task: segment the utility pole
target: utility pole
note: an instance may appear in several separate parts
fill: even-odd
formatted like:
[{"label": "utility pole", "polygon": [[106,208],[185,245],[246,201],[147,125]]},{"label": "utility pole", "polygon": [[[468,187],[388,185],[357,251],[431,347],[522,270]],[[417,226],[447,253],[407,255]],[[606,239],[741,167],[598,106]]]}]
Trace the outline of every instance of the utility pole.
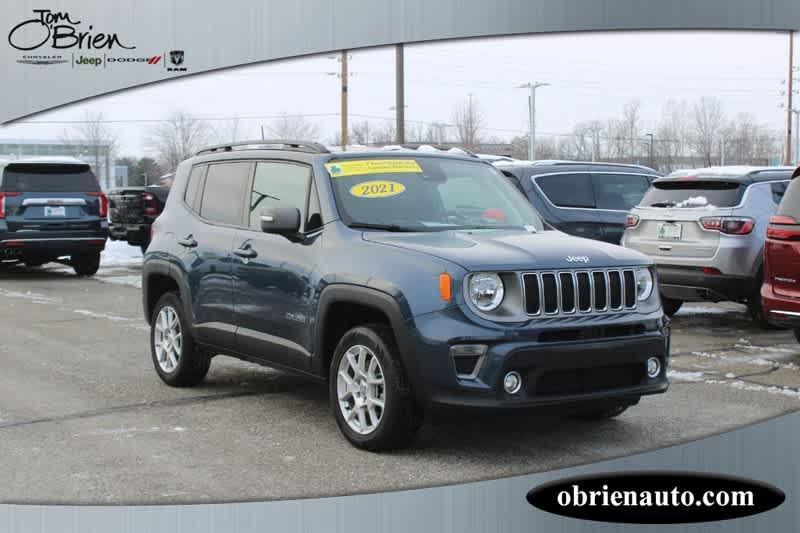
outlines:
[{"label": "utility pole", "polygon": [[528,156],[531,161],[535,160],[536,154],[535,146],[536,138],[535,130],[536,126],[536,90],[540,87],[549,86],[549,83],[542,82],[527,83],[519,86],[516,88],[526,88],[530,89],[529,106],[530,118],[529,143]]},{"label": "utility pole", "polygon": [[341,136],[342,150],[345,151],[348,143],[348,80],[349,76],[348,71],[348,50],[342,50],[341,59]]},{"label": "utility pole", "polygon": [[794,32],[789,31],[789,58],[788,67],[787,90],[787,114],[786,137],[786,142],[784,162],[785,165],[790,165],[792,158],[792,121],[793,99],[794,57]]},{"label": "utility pole", "polygon": [[404,46],[403,43],[396,45],[396,103],[395,107],[396,113],[396,144],[401,145],[405,144],[405,102],[404,79]]}]

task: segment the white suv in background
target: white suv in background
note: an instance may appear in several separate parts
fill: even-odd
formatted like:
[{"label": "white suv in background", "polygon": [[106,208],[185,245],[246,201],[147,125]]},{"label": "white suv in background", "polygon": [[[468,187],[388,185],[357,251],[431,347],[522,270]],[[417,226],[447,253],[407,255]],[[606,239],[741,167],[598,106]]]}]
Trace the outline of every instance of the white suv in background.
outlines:
[{"label": "white suv in background", "polygon": [[759,292],[763,278],[763,250],[769,217],[775,212],[788,184],[793,169],[778,167],[718,167],[679,171],[655,181],[638,206],[628,216],[621,245],[650,255],[656,264],[664,309],[668,316],[676,313],[684,301],[733,301],[746,303],[753,319],[761,325],[766,326]]}]

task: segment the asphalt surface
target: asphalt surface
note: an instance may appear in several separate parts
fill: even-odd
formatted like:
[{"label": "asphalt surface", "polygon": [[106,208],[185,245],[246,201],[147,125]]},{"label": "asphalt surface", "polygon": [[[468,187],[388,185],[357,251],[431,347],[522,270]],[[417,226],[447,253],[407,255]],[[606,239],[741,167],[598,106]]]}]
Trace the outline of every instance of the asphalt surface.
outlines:
[{"label": "asphalt surface", "polygon": [[674,320],[672,386],[667,394],[648,398],[616,420],[591,423],[529,415],[446,420],[424,425],[412,449],[378,455],[354,449],[341,437],[328,408],[325,387],[307,380],[224,357],[215,358],[207,382],[191,390],[168,388],[159,381],[150,363],[147,326],[142,318],[136,266],[104,268],[96,279],[78,279],[65,268],[51,265],[42,269],[0,267],[0,502],[83,503],[179,503],[299,498],[415,488],[532,473],[626,455],[700,438],[800,408],[800,346],[790,332],[763,332],[751,325],[740,305],[693,305]]}]

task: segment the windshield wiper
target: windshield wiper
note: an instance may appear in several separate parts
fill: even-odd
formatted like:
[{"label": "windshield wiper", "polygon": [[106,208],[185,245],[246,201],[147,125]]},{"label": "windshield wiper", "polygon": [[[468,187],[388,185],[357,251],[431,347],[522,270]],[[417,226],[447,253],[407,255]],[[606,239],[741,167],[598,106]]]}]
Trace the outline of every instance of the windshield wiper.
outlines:
[{"label": "windshield wiper", "polygon": [[650,207],[663,208],[668,208],[673,207],[677,204],[674,202],[658,202],[651,204]]},{"label": "windshield wiper", "polygon": [[392,224],[383,224],[361,223],[349,223],[348,227],[356,229],[369,229],[386,231],[393,232],[412,232],[421,231],[412,228],[404,227],[398,225]]}]

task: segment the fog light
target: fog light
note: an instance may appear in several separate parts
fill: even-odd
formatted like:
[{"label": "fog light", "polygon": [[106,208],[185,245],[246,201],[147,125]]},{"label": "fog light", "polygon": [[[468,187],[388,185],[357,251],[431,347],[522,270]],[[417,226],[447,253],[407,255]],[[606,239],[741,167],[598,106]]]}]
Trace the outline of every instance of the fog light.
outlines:
[{"label": "fog light", "polygon": [[659,376],[661,372],[661,364],[660,360],[656,357],[652,357],[647,360],[647,373],[649,378],[655,378]]},{"label": "fog light", "polygon": [[515,394],[519,392],[522,384],[522,380],[520,375],[517,371],[513,371],[506,374],[504,378],[503,384],[505,392],[509,394]]}]

